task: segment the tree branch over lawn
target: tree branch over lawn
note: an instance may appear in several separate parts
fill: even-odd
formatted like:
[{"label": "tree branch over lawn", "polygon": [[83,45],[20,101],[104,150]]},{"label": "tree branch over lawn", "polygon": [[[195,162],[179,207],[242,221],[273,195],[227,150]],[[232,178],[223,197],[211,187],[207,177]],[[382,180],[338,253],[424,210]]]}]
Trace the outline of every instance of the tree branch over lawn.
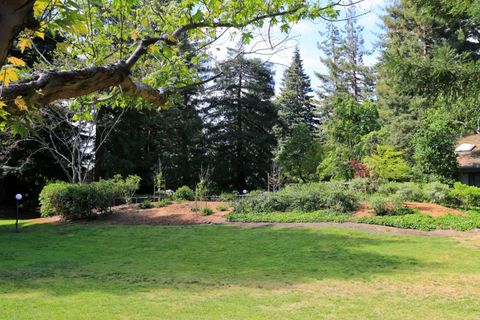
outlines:
[{"label": "tree branch over lawn", "polygon": [[[308,14],[301,12],[310,10],[306,1],[298,1],[298,5],[294,6],[280,5],[277,0],[276,6],[283,9],[275,11],[266,10],[249,17],[231,14],[226,21],[206,18],[195,21],[191,15],[190,21],[169,32],[157,37],[150,37],[146,36],[138,42],[136,47],[128,58],[109,65],[89,67],[71,70],[43,70],[33,74],[30,79],[8,85],[2,87],[0,97],[7,105],[5,110],[12,115],[18,114],[20,111],[15,102],[16,97],[22,97],[29,107],[40,107],[58,100],[79,97],[112,87],[118,86],[125,95],[140,97],[156,105],[161,106],[167,102],[170,95],[180,90],[174,85],[168,87],[154,88],[147,84],[132,79],[132,69],[148,52],[149,46],[160,43],[161,48],[178,46],[187,37],[189,32],[200,29],[209,29],[233,28],[240,29],[260,23],[265,20],[273,20],[288,16],[299,15],[291,20],[284,20],[296,22],[303,17],[308,17]],[[13,40],[24,27],[28,27],[34,24],[31,20],[33,16],[33,0],[24,0],[24,5],[21,10],[23,19],[17,18],[16,22],[7,26],[4,15],[0,14],[2,26],[9,27],[9,37],[0,38],[0,65],[4,63],[8,51],[11,47]],[[335,2],[316,9],[316,16],[320,16],[324,10],[330,9],[340,2]],[[15,1],[7,0],[0,0],[0,4],[5,4],[13,10]]]}]

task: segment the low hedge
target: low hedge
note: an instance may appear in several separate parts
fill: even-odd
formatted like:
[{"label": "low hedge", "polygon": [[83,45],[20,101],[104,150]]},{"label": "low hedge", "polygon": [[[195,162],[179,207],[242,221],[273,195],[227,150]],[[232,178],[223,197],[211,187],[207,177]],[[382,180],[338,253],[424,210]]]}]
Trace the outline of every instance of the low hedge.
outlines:
[{"label": "low hedge", "polygon": [[107,213],[114,203],[114,199],[122,197],[132,192],[132,185],[124,182],[127,180],[120,179],[117,175],[115,179],[89,183],[85,184],[73,184],[61,182],[48,184],[43,189],[40,194],[39,199],[41,207],[40,212],[43,217],[56,215],[60,215],[69,220],[88,218],[94,217],[99,214]]},{"label": "low hedge", "polygon": [[325,209],[330,209],[342,212],[348,212],[353,211],[359,206],[359,197],[356,193],[337,183],[312,183],[310,184],[301,184],[288,186],[275,193],[271,192],[261,192],[254,195],[250,195],[236,203],[235,210],[238,212],[285,212],[291,211],[310,212]]},{"label": "low hedge", "polygon": [[458,182],[454,184],[454,187],[450,191],[450,197],[457,202],[462,205],[465,210],[469,209],[476,208],[480,207],[480,188],[473,186],[469,186]]}]

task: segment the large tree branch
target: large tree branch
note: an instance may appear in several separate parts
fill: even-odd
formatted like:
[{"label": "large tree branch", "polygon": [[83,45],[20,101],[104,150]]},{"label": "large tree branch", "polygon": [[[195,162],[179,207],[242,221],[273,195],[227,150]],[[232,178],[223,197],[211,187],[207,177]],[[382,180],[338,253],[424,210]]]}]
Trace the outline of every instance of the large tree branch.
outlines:
[{"label": "large tree branch", "polygon": [[[147,51],[149,45],[162,41],[168,45],[177,45],[179,40],[187,33],[192,30],[202,28],[222,28],[229,27],[242,28],[263,20],[296,13],[304,7],[300,6],[289,10],[259,15],[241,23],[233,21],[210,21],[195,23],[190,23],[179,27],[171,34],[167,34],[157,37],[148,37],[140,40],[135,50],[126,60],[110,65],[99,67],[90,67],[76,70],[64,71],[47,70],[34,75],[31,80],[16,83],[2,89],[0,98],[7,102],[7,111],[14,115],[19,112],[14,101],[16,97],[21,96],[31,106],[42,106],[57,100],[73,98],[85,95],[114,86],[119,86],[125,95],[138,96],[157,105],[164,105],[168,99],[168,95],[177,90],[162,89],[156,89],[142,83],[134,81],[129,78],[130,70]],[[8,2],[11,7],[12,0],[0,0],[0,4]],[[26,5],[26,11],[31,10],[31,6]],[[32,0],[22,0],[26,3],[33,2]],[[24,22],[21,26],[25,26]]]}]

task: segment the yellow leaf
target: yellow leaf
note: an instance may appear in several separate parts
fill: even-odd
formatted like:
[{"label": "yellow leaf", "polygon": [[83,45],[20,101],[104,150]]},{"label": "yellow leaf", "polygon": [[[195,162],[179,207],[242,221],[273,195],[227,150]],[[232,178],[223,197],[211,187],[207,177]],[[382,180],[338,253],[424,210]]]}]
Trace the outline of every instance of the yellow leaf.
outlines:
[{"label": "yellow leaf", "polygon": [[32,46],[32,41],[30,39],[26,38],[19,38],[17,46],[18,46],[23,54],[24,51],[26,47],[31,48]]},{"label": "yellow leaf", "polygon": [[17,68],[6,68],[2,70],[0,70],[0,83],[4,83],[6,87],[7,86],[8,86],[10,82],[18,80]]},{"label": "yellow leaf", "polygon": [[36,0],[33,7],[34,13],[34,14],[36,17],[42,14],[46,7],[49,5],[50,1],[51,0]]},{"label": "yellow leaf", "polygon": [[22,59],[11,56],[12,57],[8,57],[7,60],[10,63],[17,66],[26,66],[26,64]]},{"label": "yellow leaf", "polygon": [[149,23],[149,20],[146,18],[145,18],[141,20],[142,25],[146,27],[148,27]]},{"label": "yellow leaf", "polygon": [[138,38],[138,33],[139,33],[138,29],[134,29],[130,34],[130,36],[132,39],[132,40],[136,41]]},{"label": "yellow leaf", "polygon": [[81,20],[77,20],[76,22],[72,23],[71,27],[73,31],[78,33],[81,34],[87,34],[88,32],[88,28],[86,22]]},{"label": "yellow leaf", "polygon": [[45,40],[45,34],[44,32],[36,31],[35,30],[34,36],[43,39],[41,40]]},{"label": "yellow leaf", "polygon": [[7,104],[2,100],[0,100],[0,109],[6,106]]},{"label": "yellow leaf", "polygon": [[21,96],[17,96],[14,101],[16,105],[17,105],[19,109],[24,110],[28,110],[28,108],[24,100]]}]

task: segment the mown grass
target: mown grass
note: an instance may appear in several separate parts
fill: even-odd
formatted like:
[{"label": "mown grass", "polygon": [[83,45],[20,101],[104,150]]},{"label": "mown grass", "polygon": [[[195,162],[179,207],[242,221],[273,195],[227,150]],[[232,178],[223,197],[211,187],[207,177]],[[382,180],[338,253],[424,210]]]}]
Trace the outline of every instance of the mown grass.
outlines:
[{"label": "mown grass", "polygon": [[226,226],[194,226],[188,227],[61,225],[24,225],[20,234],[15,234],[13,221],[1,221],[0,226],[0,319],[323,319],[477,319],[480,312],[480,289],[477,284],[480,279],[480,240],[431,237],[409,237],[378,235],[342,229],[278,228],[269,227],[245,228]]},{"label": "mown grass", "polygon": [[294,211],[288,212],[257,213],[255,212],[246,213],[240,212],[232,212],[227,217],[229,221],[242,222],[278,222],[282,223],[286,222],[290,223],[295,222],[354,222],[389,226],[401,228],[414,229],[429,231],[439,229],[465,231],[480,228],[480,211],[469,211],[463,216],[450,214],[440,217],[433,217],[417,212],[411,214],[386,216],[374,216],[355,218],[353,214],[343,213],[327,210],[314,211],[316,212],[307,213]]}]

